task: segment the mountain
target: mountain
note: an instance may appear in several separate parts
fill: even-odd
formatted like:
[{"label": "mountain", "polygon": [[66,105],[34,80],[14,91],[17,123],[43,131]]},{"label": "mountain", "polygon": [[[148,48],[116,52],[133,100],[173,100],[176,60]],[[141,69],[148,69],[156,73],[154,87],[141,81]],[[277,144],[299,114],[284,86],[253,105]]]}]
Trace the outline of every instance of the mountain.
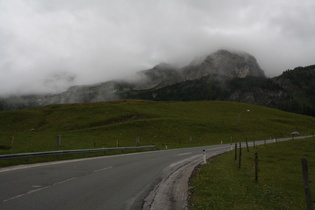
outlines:
[{"label": "mountain", "polygon": [[281,109],[302,114],[310,115],[315,116],[315,92],[314,94],[315,86],[315,65],[304,67],[298,67],[292,70],[287,70],[281,75],[277,77],[273,78],[274,82],[283,88],[291,96],[291,100],[286,103]]},{"label": "mountain", "polygon": [[206,57],[202,62],[194,61],[188,66],[183,68],[182,71],[183,75],[186,80],[197,79],[212,74],[225,76],[230,77],[244,78],[248,76],[261,77],[265,77],[263,70],[259,66],[256,60],[252,55],[245,53],[234,53],[224,50],[220,50]]},{"label": "mountain", "polygon": [[135,81],[121,80],[115,80],[93,85],[77,86],[73,86],[63,93],[58,94],[34,95],[12,96],[8,98],[4,98],[0,99],[0,110],[12,110],[37,106],[43,106],[51,104],[90,102],[102,101],[119,99],[125,92],[137,90],[144,90],[157,89],[185,81],[198,79],[206,75],[214,74],[215,73],[224,76],[237,76],[241,77],[252,76],[264,76],[263,72],[260,68],[255,58],[247,53],[232,53],[225,50],[221,50],[203,58],[192,62],[187,66],[182,68],[178,68],[166,63],[162,63],[150,69],[141,71],[136,74],[139,79]]},{"label": "mountain", "polygon": [[164,63],[159,64],[150,69],[137,72],[137,80],[115,80],[93,85],[77,86],[70,87],[67,91],[59,94],[43,95],[14,96],[0,100],[0,110],[12,110],[30,107],[43,106],[51,104],[92,102],[121,99],[139,99],[173,101],[211,100],[234,101],[266,106],[303,114],[315,115],[315,101],[313,92],[315,83],[314,66],[304,67],[299,67],[293,70],[288,70],[278,77],[272,78],[267,78],[254,56],[243,52],[231,52],[224,50],[220,50],[210,55],[193,60],[189,65],[180,68]]},{"label": "mountain", "polygon": [[233,101],[238,102],[247,103],[275,108],[291,112],[308,115],[315,116],[315,96],[314,92],[315,86],[315,65],[304,67],[298,67],[292,70],[288,70],[279,76],[272,78],[248,76],[243,78],[223,76],[221,75],[212,74],[193,80],[188,80],[158,89],[131,91],[121,93],[121,98],[141,99],[161,101],[184,101],[207,100]]},{"label": "mountain", "polygon": [[140,99],[163,101],[185,101],[208,100],[233,101],[278,108],[287,102],[291,100],[290,95],[280,86],[271,79],[263,77],[247,77],[243,78],[223,77],[220,75],[210,75],[194,80],[189,80],[158,89],[131,91],[121,93],[121,98]]}]

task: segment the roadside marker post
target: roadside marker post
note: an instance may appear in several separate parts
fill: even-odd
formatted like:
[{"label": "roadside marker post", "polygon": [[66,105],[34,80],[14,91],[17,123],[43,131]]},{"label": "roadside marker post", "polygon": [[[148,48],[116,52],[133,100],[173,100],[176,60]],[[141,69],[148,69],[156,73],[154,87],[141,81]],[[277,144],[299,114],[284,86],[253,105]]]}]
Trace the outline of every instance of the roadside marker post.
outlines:
[{"label": "roadside marker post", "polygon": [[140,139],[138,135],[136,138],[136,146],[140,146]]},{"label": "roadside marker post", "polygon": [[59,136],[56,136],[56,145],[58,151],[61,144],[61,135],[57,135]]},{"label": "roadside marker post", "polygon": [[207,163],[206,158],[206,153],[204,149],[203,151],[203,156],[204,164],[206,164]]},{"label": "roadside marker post", "polygon": [[[57,150],[59,150],[61,143],[61,135],[57,135],[59,136],[56,136],[56,144]],[[58,153],[57,158],[60,159],[60,154],[59,155]]]}]

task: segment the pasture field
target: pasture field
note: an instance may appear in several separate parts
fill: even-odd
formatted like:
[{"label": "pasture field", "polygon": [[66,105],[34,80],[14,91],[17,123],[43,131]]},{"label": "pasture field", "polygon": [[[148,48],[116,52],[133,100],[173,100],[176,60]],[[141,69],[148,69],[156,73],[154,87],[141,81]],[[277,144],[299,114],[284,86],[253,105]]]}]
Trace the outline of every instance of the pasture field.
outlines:
[{"label": "pasture field", "polygon": [[[310,188],[314,201],[315,189],[315,138],[308,138],[275,143],[259,146],[255,149],[251,148],[248,153],[244,147],[242,151],[242,161],[241,168],[238,167],[238,160],[235,161],[233,151],[224,154],[214,158],[212,161],[205,165],[201,169],[191,182],[191,192],[190,209],[267,209],[307,209],[305,192],[304,191],[301,161],[301,158],[307,158],[308,162],[310,184]],[[254,153],[257,152],[259,161],[258,164],[258,182],[255,181],[254,160]]]},{"label": "pasture field", "polygon": [[49,105],[51,106],[13,111],[6,111],[0,112],[0,154],[28,152],[53,151],[57,150],[56,141],[56,136],[61,136],[61,143],[58,150],[116,147],[120,146],[124,147],[140,145],[157,145],[160,149],[188,147],[244,141],[246,137],[248,141],[274,138],[289,137],[293,131],[298,131],[302,135],[310,135],[314,133],[315,123],[315,118],[264,107],[241,103],[216,101],[159,102],[139,100],[119,100],[115,101],[75,104]]}]

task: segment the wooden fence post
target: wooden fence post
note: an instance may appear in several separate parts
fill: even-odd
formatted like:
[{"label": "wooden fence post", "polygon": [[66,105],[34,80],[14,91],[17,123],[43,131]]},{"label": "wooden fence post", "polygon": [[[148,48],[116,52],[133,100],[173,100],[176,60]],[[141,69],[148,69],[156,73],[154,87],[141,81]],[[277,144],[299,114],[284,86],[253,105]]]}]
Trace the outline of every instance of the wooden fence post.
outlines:
[{"label": "wooden fence post", "polygon": [[259,172],[258,165],[258,154],[259,153],[255,152],[255,181],[258,182],[258,170]]},{"label": "wooden fence post", "polygon": [[237,143],[235,143],[235,160],[237,160]]},{"label": "wooden fence post", "polygon": [[247,138],[246,136],[246,142],[247,152],[249,152],[249,148]]},{"label": "wooden fence post", "polygon": [[306,201],[308,210],[313,210],[313,206],[312,201],[311,194],[309,186],[309,182],[308,169],[307,160],[306,158],[302,158],[301,160],[302,164],[302,171],[303,177],[304,189],[306,197]]},{"label": "wooden fence post", "polygon": [[242,154],[241,141],[239,144],[239,168],[241,168],[241,158]]}]

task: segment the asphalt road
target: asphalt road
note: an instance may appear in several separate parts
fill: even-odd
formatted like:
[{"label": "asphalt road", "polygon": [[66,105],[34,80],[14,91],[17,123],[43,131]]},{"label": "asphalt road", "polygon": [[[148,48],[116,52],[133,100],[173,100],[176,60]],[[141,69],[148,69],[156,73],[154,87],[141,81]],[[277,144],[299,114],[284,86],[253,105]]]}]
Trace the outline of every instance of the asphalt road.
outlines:
[{"label": "asphalt road", "polygon": [[[67,210],[74,209],[78,210],[83,209],[104,209],[108,210],[123,209],[141,209],[144,200],[154,188],[171,170],[185,163],[191,159],[198,159],[203,160],[203,150],[206,151],[207,157],[215,155],[231,149],[233,145],[227,144],[223,145],[219,145],[170,150],[154,151],[113,156],[47,163],[18,166],[0,169],[0,209],[5,210],[24,209],[22,210],[50,209]],[[263,144],[265,141],[257,141],[256,144]],[[266,143],[271,143],[275,140],[270,140]],[[251,146],[253,142],[248,143]]]},{"label": "asphalt road", "polygon": [[162,179],[162,176],[169,172],[170,168],[181,164],[184,160],[188,160],[193,157],[203,159],[203,150],[206,150],[207,155],[212,155],[229,149],[231,145],[217,145],[212,146],[170,150],[156,151],[94,158],[39,164],[18,166],[0,169],[0,209],[21,209],[25,210],[30,209],[55,209],[77,209],[106,209],[110,210],[121,209],[141,209],[144,199]]}]

